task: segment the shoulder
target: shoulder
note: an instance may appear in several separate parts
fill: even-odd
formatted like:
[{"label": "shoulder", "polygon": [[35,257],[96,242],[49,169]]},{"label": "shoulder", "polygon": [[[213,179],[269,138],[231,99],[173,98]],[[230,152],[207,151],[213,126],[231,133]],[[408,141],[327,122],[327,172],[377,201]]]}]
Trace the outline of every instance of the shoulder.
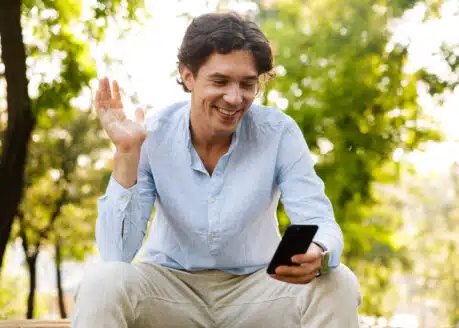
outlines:
[{"label": "shoulder", "polygon": [[184,117],[189,106],[189,101],[182,101],[174,103],[162,108],[153,110],[147,116],[145,124],[147,131],[152,132],[156,131],[160,129],[165,129],[169,128],[179,122]]},{"label": "shoulder", "polygon": [[149,113],[145,121],[145,127],[147,131],[147,137],[144,143],[148,148],[153,147],[153,148],[172,143],[179,137],[176,131],[180,131],[180,126],[182,126],[185,118],[187,117],[189,109],[189,101],[184,101],[182,102],[177,102],[160,109],[156,109]]},{"label": "shoulder", "polygon": [[247,123],[254,128],[263,132],[270,133],[274,132],[281,133],[287,129],[294,129],[297,125],[295,121],[291,117],[280,110],[274,107],[264,106],[256,104],[253,104],[250,110],[247,114]]}]

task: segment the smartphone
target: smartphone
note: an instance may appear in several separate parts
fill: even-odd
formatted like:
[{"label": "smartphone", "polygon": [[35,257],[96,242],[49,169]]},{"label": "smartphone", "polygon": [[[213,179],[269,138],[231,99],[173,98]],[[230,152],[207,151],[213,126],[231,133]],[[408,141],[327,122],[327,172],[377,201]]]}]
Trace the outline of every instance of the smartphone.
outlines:
[{"label": "smartphone", "polygon": [[291,257],[298,254],[305,254],[318,229],[318,225],[290,225],[286,230],[277,248],[267,269],[267,274],[275,274],[275,270],[278,266],[285,265],[289,266],[298,265],[291,262]]}]

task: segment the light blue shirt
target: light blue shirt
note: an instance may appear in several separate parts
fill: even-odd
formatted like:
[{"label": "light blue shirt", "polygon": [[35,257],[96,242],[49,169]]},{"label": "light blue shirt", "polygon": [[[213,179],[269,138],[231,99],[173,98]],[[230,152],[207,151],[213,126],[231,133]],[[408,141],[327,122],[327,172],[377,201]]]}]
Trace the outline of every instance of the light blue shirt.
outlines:
[{"label": "light blue shirt", "polygon": [[[142,246],[141,262],[152,262],[168,267],[183,270],[219,269],[235,274],[248,274],[267,266],[281,239],[276,216],[276,209],[280,198],[290,219],[293,224],[317,224],[319,228],[314,240],[323,245],[331,252],[330,267],[338,267],[343,247],[342,231],[334,218],[331,204],[324,192],[323,182],[314,172],[314,163],[301,131],[293,119],[276,109],[253,104],[238,126],[227,153],[221,157],[212,174],[208,173],[192,144],[189,131],[190,102],[182,102],[157,112],[146,120],[147,137],[142,146],[138,172],[137,184],[126,190],[111,176],[106,192],[98,201],[98,217],[96,225],[96,242],[102,258],[107,261],[120,261],[131,262]],[[147,226],[154,204],[156,209],[147,240],[143,243],[147,230]]]}]

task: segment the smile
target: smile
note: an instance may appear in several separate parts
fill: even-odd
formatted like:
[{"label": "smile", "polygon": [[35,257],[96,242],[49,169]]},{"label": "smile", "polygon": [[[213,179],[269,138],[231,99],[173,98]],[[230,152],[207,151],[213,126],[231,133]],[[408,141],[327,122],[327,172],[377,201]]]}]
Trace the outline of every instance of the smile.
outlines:
[{"label": "smile", "polygon": [[218,111],[223,114],[227,116],[235,116],[239,111],[240,110],[234,111],[228,111],[224,109],[220,108],[216,106],[214,106],[217,110]]}]

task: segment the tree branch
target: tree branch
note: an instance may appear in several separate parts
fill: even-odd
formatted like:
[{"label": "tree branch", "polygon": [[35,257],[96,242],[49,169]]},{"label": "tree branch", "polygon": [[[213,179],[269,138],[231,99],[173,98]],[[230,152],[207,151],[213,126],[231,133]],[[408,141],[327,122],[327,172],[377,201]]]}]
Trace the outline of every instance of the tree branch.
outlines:
[{"label": "tree branch", "polygon": [[52,229],[57,219],[57,218],[60,214],[62,207],[65,203],[67,200],[67,196],[68,192],[65,188],[61,195],[56,202],[56,204],[55,208],[50,217],[50,220],[47,226],[41,232],[39,237],[38,244],[40,244],[42,239],[43,239],[47,238],[49,233]]},{"label": "tree branch", "polygon": [[41,240],[47,238],[48,234],[52,229],[58,216],[59,216],[61,212],[62,206],[66,203],[68,194],[67,184],[69,183],[68,178],[70,169],[65,165],[63,165],[63,176],[61,180],[65,183],[64,188],[60,197],[57,199],[55,208],[50,217],[50,220],[48,224],[43,230],[40,235],[37,243],[41,243]]},{"label": "tree branch", "polygon": [[21,210],[17,210],[17,215],[19,223],[19,234],[22,240],[22,246],[24,250],[26,257],[27,259],[28,257],[28,255],[29,247],[24,225],[25,224],[24,219],[24,214]]}]

